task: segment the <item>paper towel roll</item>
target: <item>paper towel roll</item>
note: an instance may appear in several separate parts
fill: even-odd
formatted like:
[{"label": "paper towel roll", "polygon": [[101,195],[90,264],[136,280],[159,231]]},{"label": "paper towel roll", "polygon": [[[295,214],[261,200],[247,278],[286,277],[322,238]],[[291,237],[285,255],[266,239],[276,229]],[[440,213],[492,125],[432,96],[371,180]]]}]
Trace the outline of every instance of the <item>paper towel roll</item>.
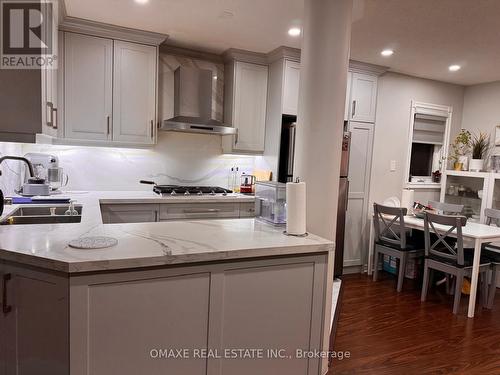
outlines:
[{"label": "paper towel roll", "polygon": [[403,189],[402,192],[401,207],[406,208],[410,210],[413,206],[414,200],[414,190],[407,189]]},{"label": "paper towel roll", "polygon": [[304,235],[306,232],[306,184],[303,182],[288,182],[286,185],[287,218],[286,225],[286,230],[288,234],[295,235]]}]

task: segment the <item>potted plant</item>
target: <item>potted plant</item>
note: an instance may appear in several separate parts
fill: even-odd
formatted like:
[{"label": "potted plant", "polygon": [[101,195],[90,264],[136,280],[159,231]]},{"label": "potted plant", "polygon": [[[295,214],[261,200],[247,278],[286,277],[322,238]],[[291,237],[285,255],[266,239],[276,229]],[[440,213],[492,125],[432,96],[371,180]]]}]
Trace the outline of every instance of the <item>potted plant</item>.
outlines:
[{"label": "potted plant", "polygon": [[458,171],[466,169],[468,160],[467,155],[469,153],[471,146],[471,134],[468,130],[462,129],[456,137],[451,145],[451,153],[448,158],[453,162],[453,169]]},{"label": "potted plant", "polygon": [[469,171],[481,171],[484,166],[484,162],[490,149],[490,137],[487,133],[480,132],[472,136],[471,142],[472,154],[472,158],[470,161]]}]

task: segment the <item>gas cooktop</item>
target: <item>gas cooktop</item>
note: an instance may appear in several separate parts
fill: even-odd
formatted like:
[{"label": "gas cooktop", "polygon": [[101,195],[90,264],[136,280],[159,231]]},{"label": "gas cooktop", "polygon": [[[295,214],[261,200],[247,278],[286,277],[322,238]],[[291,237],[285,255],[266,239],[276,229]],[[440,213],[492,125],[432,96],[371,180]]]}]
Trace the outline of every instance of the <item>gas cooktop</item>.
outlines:
[{"label": "gas cooktop", "polygon": [[231,190],[220,187],[212,186],[189,186],[167,185],[156,185],[153,187],[153,191],[158,194],[164,195],[168,194],[173,195],[221,195],[226,195],[233,192]]}]

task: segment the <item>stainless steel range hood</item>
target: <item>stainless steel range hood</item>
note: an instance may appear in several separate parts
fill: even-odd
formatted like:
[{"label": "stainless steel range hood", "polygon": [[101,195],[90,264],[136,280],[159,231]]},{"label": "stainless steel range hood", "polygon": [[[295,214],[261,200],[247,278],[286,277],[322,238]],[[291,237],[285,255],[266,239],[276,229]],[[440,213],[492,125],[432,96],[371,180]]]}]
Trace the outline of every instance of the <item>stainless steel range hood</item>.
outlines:
[{"label": "stainless steel range hood", "polygon": [[237,133],[237,129],[212,118],[212,90],[213,78],[212,71],[195,68],[185,67],[179,67],[175,70],[174,77],[174,117],[163,121],[159,130],[209,134],[229,135]]}]

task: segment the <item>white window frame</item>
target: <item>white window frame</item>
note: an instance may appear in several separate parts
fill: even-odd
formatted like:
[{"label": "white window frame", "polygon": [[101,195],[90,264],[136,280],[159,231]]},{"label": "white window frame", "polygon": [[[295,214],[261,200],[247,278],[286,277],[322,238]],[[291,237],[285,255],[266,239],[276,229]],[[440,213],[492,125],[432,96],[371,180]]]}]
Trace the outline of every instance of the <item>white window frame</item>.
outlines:
[{"label": "white window frame", "polygon": [[[420,102],[412,100],[411,105],[411,111],[409,125],[407,159],[403,179],[404,177],[403,185],[405,188],[418,189],[426,189],[433,188],[438,189],[441,187],[441,183],[429,182],[409,182],[408,178],[410,170],[411,156],[413,137],[414,123],[416,114],[423,114],[443,117],[446,118],[445,132],[444,137],[441,158],[448,156],[448,148],[450,141],[450,132],[453,108],[449,106],[438,105],[429,103]],[[446,169],[446,163],[443,159],[440,170],[442,174]]]}]

